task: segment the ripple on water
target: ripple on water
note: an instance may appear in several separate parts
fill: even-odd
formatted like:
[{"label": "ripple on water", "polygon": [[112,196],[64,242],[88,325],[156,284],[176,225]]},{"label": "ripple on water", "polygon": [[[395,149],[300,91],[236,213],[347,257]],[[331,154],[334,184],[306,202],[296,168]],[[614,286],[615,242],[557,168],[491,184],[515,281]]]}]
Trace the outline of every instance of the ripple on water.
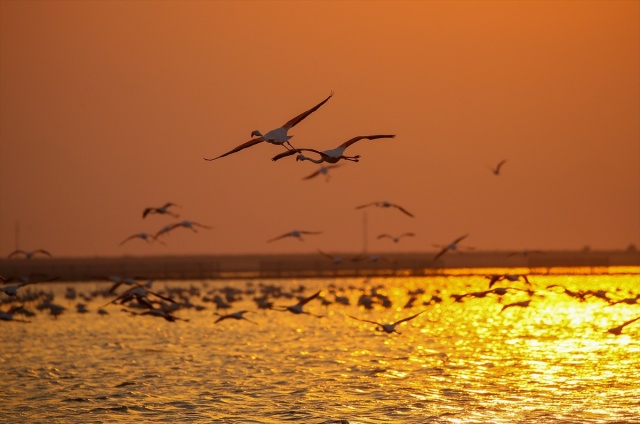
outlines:
[{"label": "ripple on water", "polygon": [[[606,329],[630,319],[638,310],[632,305],[603,306],[602,300],[576,301],[561,293],[543,290],[548,284],[572,284],[587,288],[622,289],[621,293],[638,290],[640,279],[572,277],[544,276],[536,287],[544,296],[534,298],[528,308],[511,308],[501,313],[502,304],[495,298],[470,299],[456,304],[448,295],[487,288],[484,276],[446,278],[331,281],[352,299],[352,306],[308,304],[309,309],[328,316],[324,319],[258,310],[252,317],[259,325],[227,320],[214,326],[210,311],[182,310],[177,312],[191,321],[171,323],[149,317],[136,317],[114,310],[107,316],[67,312],[55,320],[46,315],[36,315],[30,325],[2,327],[0,343],[3,347],[2,374],[6,389],[0,394],[4,416],[15,418],[12,422],[25,422],[24,416],[35,422],[181,422],[258,423],[307,422],[315,424],[345,421],[352,423],[497,422],[640,422],[640,349],[639,326],[630,326],[618,337],[606,333]],[[420,317],[400,326],[401,335],[374,332],[371,325],[346,318],[346,314],[381,322],[392,322],[411,313],[401,308],[407,301],[407,289],[424,288],[426,301],[438,289],[444,303],[428,307]],[[356,305],[361,290],[378,284],[398,308],[359,309]],[[308,292],[329,284],[323,281],[280,281],[285,289],[305,284]],[[255,309],[249,297],[237,304],[238,308]],[[504,303],[521,299],[520,294],[504,296]],[[221,282],[243,288],[245,282]],[[171,283],[194,286],[199,282]],[[210,282],[209,290],[219,285]]]}]

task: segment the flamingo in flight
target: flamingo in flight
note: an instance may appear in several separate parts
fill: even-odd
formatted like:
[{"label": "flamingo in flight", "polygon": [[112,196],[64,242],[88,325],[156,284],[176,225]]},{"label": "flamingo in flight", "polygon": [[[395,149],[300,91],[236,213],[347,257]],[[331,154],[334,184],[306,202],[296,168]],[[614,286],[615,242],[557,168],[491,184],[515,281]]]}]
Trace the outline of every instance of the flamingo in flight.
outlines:
[{"label": "flamingo in flight", "polygon": [[[366,139],[370,140],[382,138],[395,138],[395,135],[369,135],[367,136],[356,136],[346,141],[336,148],[323,151],[319,151],[315,149],[306,148],[289,150],[273,157],[272,160],[276,161],[285,157],[298,153],[296,160],[301,161],[307,160],[319,164],[324,162],[334,164],[341,160],[346,160],[355,162],[359,162],[360,155],[352,156],[345,156],[344,153],[347,148],[359,140]],[[308,151],[316,153],[321,156],[317,159],[304,156],[303,151]]]},{"label": "flamingo in flight", "polygon": [[434,257],[434,261],[438,259],[448,251],[451,250],[457,250],[458,248],[458,243],[459,243],[463,240],[468,237],[469,233],[459,237],[449,244],[443,247],[438,254]]},{"label": "flamingo in flight", "polygon": [[214,158],[203,158],[208,161],[212,161],[224,157],[262,142],[267,142],[276,145],[282,145],[286,148],[294,149],[289,140],[294,136],[288,135],[288,131],[319,108],[333,96],[333,92],[331,92],[329,96],[321,102],[312,108],[300,114],[288,121],[281,127],[272,130],[263,135],[259,130],[254,130],[251,134],[252,137],[256,137],[240,145],[226,153]]},{"label": "flamingo in flight", "polygon": [[338,264],[342,263],[342,257],[333,255],[330,254],[322,251],[323,250],[317,249],[318,253],[331,260],[334,264],[338,265]]},{"label": "flamingo in flight", "polygon": [[506,162],[506,159],[501,161],[494,167],[496,168],[493,168],[489,166],[489,168],[492,172],[494,175],[498,176],[500,175],[500,171],[502,167]]},{"label": "flamingo in flight", "polygon": [[271,309],[278,311],[287,311],[298,315],[301,314],[305,314],[321,318],[324,316],[320,315],[316,315],[306,311],[302,309],[307,303],[316,298],[320,295],[321,291],[319,290],[314,294],[308,297],[304,298],[300,300],[294,305],[289,306],[285,307],[272,307]]},{"label": "flamingo in flight", "polygon": [[19,284],[6,286],[0,288],[0,292],[4,292],[7,295],[11,297],[16,297],[18,289],[27,285],[36,283],[39,281],[21,281]]},{"label": "flamingo in flight", "polygon": [[381,234],[376,238],[378,239],[382,239],[387,238],[391,239],[394,243],[398,243],[402,238],[407,237],[411,237],[415,236],[415,234],[411,232],[406,232],[408,233],[404,233],[397,236],[393,236],[385,233],[386,234]]},{"label": "flamingo in flight", "polygon": [[383,207],[387,208],[388,207],[392,207],[396,208],[405,214],[411,217],[414,217],[414,215],[402,207],[396,204],[390,202],[384,201],[375,201],[377,202],[373,202],[359,206],[356,207],[356,209],[360,209],[365,208],[371,206]]},{"label": "flamingo in flight", "polygon": [[640,320],[640,316],[633,319],[627,321],[620,325],[616,327],[611,328],[607,330],[608,333],[616,335],[620,335],[625,327],[639,320]]},{"label": "flamingo in flight", "polygon": [[332,165],[328,165],[328,166],[321,165],[319,169],[316,171],[303,178],[303,180],[309,180],[314,178],[319,175],[324,175],[327,182],[330,180],[329,170],[334,169],[341,166],[342,165],[336,164]]},{"label": "flamingo in flight", "polygon": [[404,322],[410,321],[420,315],[427,311],[422,311],[418,313],[400,320],[393,323],[388,323],[382,324],[378,322],[374,321],[366,320],[354,317],[355,316],[347,315],[351,318],[363,322],[370,323],[376,325],[376,331],[382,331],[388,334],[394,333],[401,334],[396,330],[396,326]]},{"label": "flamingo in flight", "polygon": [[219,316],[214,323],[215,324],[226,319],[229,319],[244,320],[254,324],[258,324],[257,323],[245,317],[244,314],[253,311],[245,310],[241,310],[243,311],[238,311],[236,312],[223,315],[217,314],[219,313],[214,313],[214,314]]},{"label": "flamingo in flight", "polygon": [[124,239],[119,245],[120,246],[133,239],[138,238],[144,240],[148,243],[150,243],[156,240],[162,244],[164,244],[165,243],[158,239],[157,240],[157,236],[149,234],[145,232],[141,232],[141,233],[134,234]]},{"label": "flamingo in flight", "polygon": [[164,227],[155,235],[156,239],[159,236],[175,229],[175,228],[182,227],[190,229],[194,232],[198,232],[196,228],[212,229],[213,227],[196,222],[187,220],[177,223],[171,224]]},{"label": "flamingo in flight", "polygon": [[180,216],[179,215],[175,213],[168,210],[171,206],[180,207],[176,204],[171,202],[166,202],[163,206],[157,207],[148,207],[143,210],[143,218],[144,218],[148,215],[153,213],[160,214],[166,214],[176,218]]},{"label": "flamingo in flight", "polygon": [[38,249],[31,251],[27,251],[19,249],[17,249],[10,253],[8,256],[9,259],[15,256],[24,256],[26,260],[27,259],[31,259],[37,254],[42,254],[51,257],[52,255],[47,250],[43,249]]},{"label": "flamingo in flight", "polygon": [[288,237],[292,237],[296,238],[300,241],[304,241],[302,237],[302,235],[322,234],[322,232],[312,231],[306,231],[294,230],[269,240],[266,242],[268,243]]}]

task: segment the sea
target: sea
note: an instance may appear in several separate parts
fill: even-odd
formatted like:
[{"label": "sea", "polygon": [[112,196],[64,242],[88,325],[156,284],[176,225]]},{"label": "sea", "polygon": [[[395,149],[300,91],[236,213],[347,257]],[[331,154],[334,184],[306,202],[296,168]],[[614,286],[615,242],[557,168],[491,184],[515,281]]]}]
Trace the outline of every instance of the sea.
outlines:
[{"label": "sea", "polygon": [[[20,288],[16,299],[0,292],[1,311],[21,307],[11,321],[0,321],[0,423],[302,423],[319,424],[374,423],[640,423],[640,320],[631,322],[640,315],[640,267],[610,267],[604,270],[565,269],[543,274],[531,274],[525,269],[455,269],[436,276],[409,277],[156,281],[140,281],[147,293],[142,301],[121,297],[133,288],[125,283],[114,287],[114,280],[33,284]],[[169,320],[149,313],[145,300],[155,309],[170,311]],[[297,314],[286,309],[318,293]],[[245,319],[221,318],[243,310]],[[395,324],[395,332],[381,331],[381,324]]]}]

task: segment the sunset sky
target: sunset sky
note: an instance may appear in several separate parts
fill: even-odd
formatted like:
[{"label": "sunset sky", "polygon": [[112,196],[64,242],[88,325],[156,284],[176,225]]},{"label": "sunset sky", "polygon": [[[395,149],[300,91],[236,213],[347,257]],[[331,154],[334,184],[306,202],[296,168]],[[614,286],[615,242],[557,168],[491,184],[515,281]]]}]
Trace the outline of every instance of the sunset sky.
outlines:
[{"label": "sunset sky", "polygon": [[[360,252],[364,247],[366,218],[368,251],[430,252],[466,233],[465,245],[483,250],[626,249],[631,243],[640,246],[640,1],[413,1],[409,2],[137,1],[46,1],[0,1],[0,257],[16,249],[47,249],[53,256],[90,256],[265,253]],[[360,163],[342,162],[327,182],[323,177],[302,180],[320,166],[288,158],[272,163],[271,159],[285,148],[263,143],[212,162],[202,160],[226,152],[249,139],[252,130],[270,131],[327,97],[333,91],[335,96],[291,131],[293,146],[327,150],[357,135],[396,134],[396,139],[363,140],[348,148],[347,154],[361,155]],[[155,233],[165,225],[185,219],[214,227],[196,232],[179,227],[163,238],[165,245],[136,239],[119,246],[126,237],[141,232]],[[142,218],[143,208],[177,202],[180,219],[155,214]],[[295,229],[323,232],[300,241],[289,237],[269,244],[265,241]],[[415,215],[414,219],[393,208],[354,208],[375,201],[395,202]],[[396,242],[375,239],[380,234],[415,232],[416,236]],[[500,177],[488,169],[506,158]]]}]

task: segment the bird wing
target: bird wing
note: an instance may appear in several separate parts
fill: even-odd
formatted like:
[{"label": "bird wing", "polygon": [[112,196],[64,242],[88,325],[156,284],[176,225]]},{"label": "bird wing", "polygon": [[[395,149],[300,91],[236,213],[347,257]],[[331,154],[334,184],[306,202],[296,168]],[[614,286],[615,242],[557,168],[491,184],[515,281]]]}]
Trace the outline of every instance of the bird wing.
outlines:
[{"label": "bird wing", "polygon": [[401,323],[411,320],[415,318],[426,311],[422,311],[414,315],[407,317],[396,322],[391,325],[395,326]]},{"label": "bird wing", "polygon": [[413,217],[415,216],[402,207],[398,205],[393,204],[392,206],[396,207],[398,209],[407,215],[411,217]]},{"label": "bird wing", "polygon": [[639,317],[637,317],[633,319],[627,321],[622,324],[622,326],[626,326],[633,323],[634,322],[640,319],[640,315]]},{"label": "bird wing", "polygon": [[328,258],[333,260],[334,258],[333,256],[327,253],[326,253],[319,249],[316,250],[322,255]]},{"label": "bird wing", "polygon": [[231,318],[231,315],[227,314],[229,315],[225,315],[221,316],[214,321],[214,324],[216,324],[221,321]]},{"label": "bird wing", "polygon": [[139,234],[135,234],[133,235],[128,237],[122,241],[119,245],[120,246],[126,242],[134,238],[140,237],[139,236]]},{"label": "bird wing", "polygon": [[371,140],[375,139],[384,138],[395,138],[395,135],[370,135],[366,136],[357,136],[346,141],[339,146],[341,148],[345,149],[354,143],[360,140],[365,139]]},{"label": "bird wing", "polygon": [[244,149],[252,146],[261,142],[265,141],[265,137],[259,137],[250,140],[240,145],[228,152],[217,157],[213,158],[204,158],[204,160],[211,161],[218,159],[237,152]]},{"label": "bird wing", "polygon": [[501,161],[497,164],[497,165],[495,169],[496,173],[500,173],[499,172],[501,168],[504,164],[506,161],[507,160],[503,160]]},{"label": "bird wing", "polygon": [[380,234],[377,238],[377,239],[388,238],[392,238],[392,236],[388,234]]},{"label": "bird wing", "polygon": [[143,212],[143,218],[145,218],[149,213],[153,212],[156,208],[150,207],[146,208],[145,208]]},{"label": "bird wing", "polygon": [[367,204],[361,205],[356,207],[355,209],[360,209],[374,205],[378,204],[376,203],[378,202],[372,202]]},{"label": "bird wing", "polygon": [[406,237],[411,237],[415,236],[415,234],[411,232],[406,232],[408,233],[404,233],[399,236],[399,238]]},{"label": "bird wing", "polygon": [[147,289],[147,293],[150,294],[154,295],[162,299],[172,303],[176,303],[176,301],[171,298],[167,297],[155,292],[148,290]]},{"label": "bird wing", "polygon": [[302,178],[304,180],[312,179],[313,178],[319,175],[322,171],[323,170],[319,169],[318,170],[307,176]]},{"label": "bird wing", "polygon": [[37,253],[41,253],[51,257],[52,255],[47,250],[43,249],[38,249],[33,252],[34,254]]},{"label": "bird wing", "polygon": [[322,232],[318,231],[298,231],[302,234],[322,234]]},{"label": "bird wing", "polygon": [[314,294],[306,298],[299,301],[298,304],[298,305],[302,306],[319,296],[321,292],[321,289]]},{"label": "bird wing", "polygon": [[333,96],[333,92],[331,92],[329,96],[321,102],[312,108],[298,115],[285,123],[282,127],[288,130],[288,129],[292,128],[308,116],[319,108]]},{"label": "bird wing", "polygon": [[8,255],[8,258],[12,258],[14,256],[22,254],[26,254],[27,253],[23,250],[17,249],[19,250],[15,250]]},{"label": "bird wing", "polygon": [[[323,170],[327,170],[336,168],[342,165],[338,164],[335,164],[333,165],[323,166],[319,169],[311,174],[305,177],[303,177],[303,180],[306,180],[311,179],[315,177],[320,174]],[[315,152],[320,154],[322,154],[319,152]]]},{"label": "bird wing", "polygon": [[311,151],[321,155],[324,153],[317,150],[308,148],[299,148],[301,149],[288,150],[277,155],[272,158],[272,161],[276,161],[285,157],[291,156],[292,155],[296,153],[300,153],[303,151]]},{"label": "bird wing", "polygon": [[453,241],[451,244],[456,244],[463,240],[467,237],[468,237],[469,234],[466,234],[462,236]]},{"label": "bird wing", "polygon": [[269,240],[267,240],[267,244],[268,243],[287,237],[292,235],[291,234],[290,232],[288,233],[286,233],[277,237],[273,238]]},{"label": "bird wing", "polygon": [[210,226],[205,225],[200,223],[194,222],[192,222],[193,225],[203,228],[208,229],[212,229],[212,227]]},{"label": "bird wing", "polygon": [[448,247],[444,247],[434,258],[434,262],[436,260],[446,253],[449,249]]},{"label": "bird wing", "polygon": [[369,320],[361,319],[350,315],[346,315],[349,317],[355,320],[368,323],[374,324],[379,326],[382,325],[377,322]]}]

